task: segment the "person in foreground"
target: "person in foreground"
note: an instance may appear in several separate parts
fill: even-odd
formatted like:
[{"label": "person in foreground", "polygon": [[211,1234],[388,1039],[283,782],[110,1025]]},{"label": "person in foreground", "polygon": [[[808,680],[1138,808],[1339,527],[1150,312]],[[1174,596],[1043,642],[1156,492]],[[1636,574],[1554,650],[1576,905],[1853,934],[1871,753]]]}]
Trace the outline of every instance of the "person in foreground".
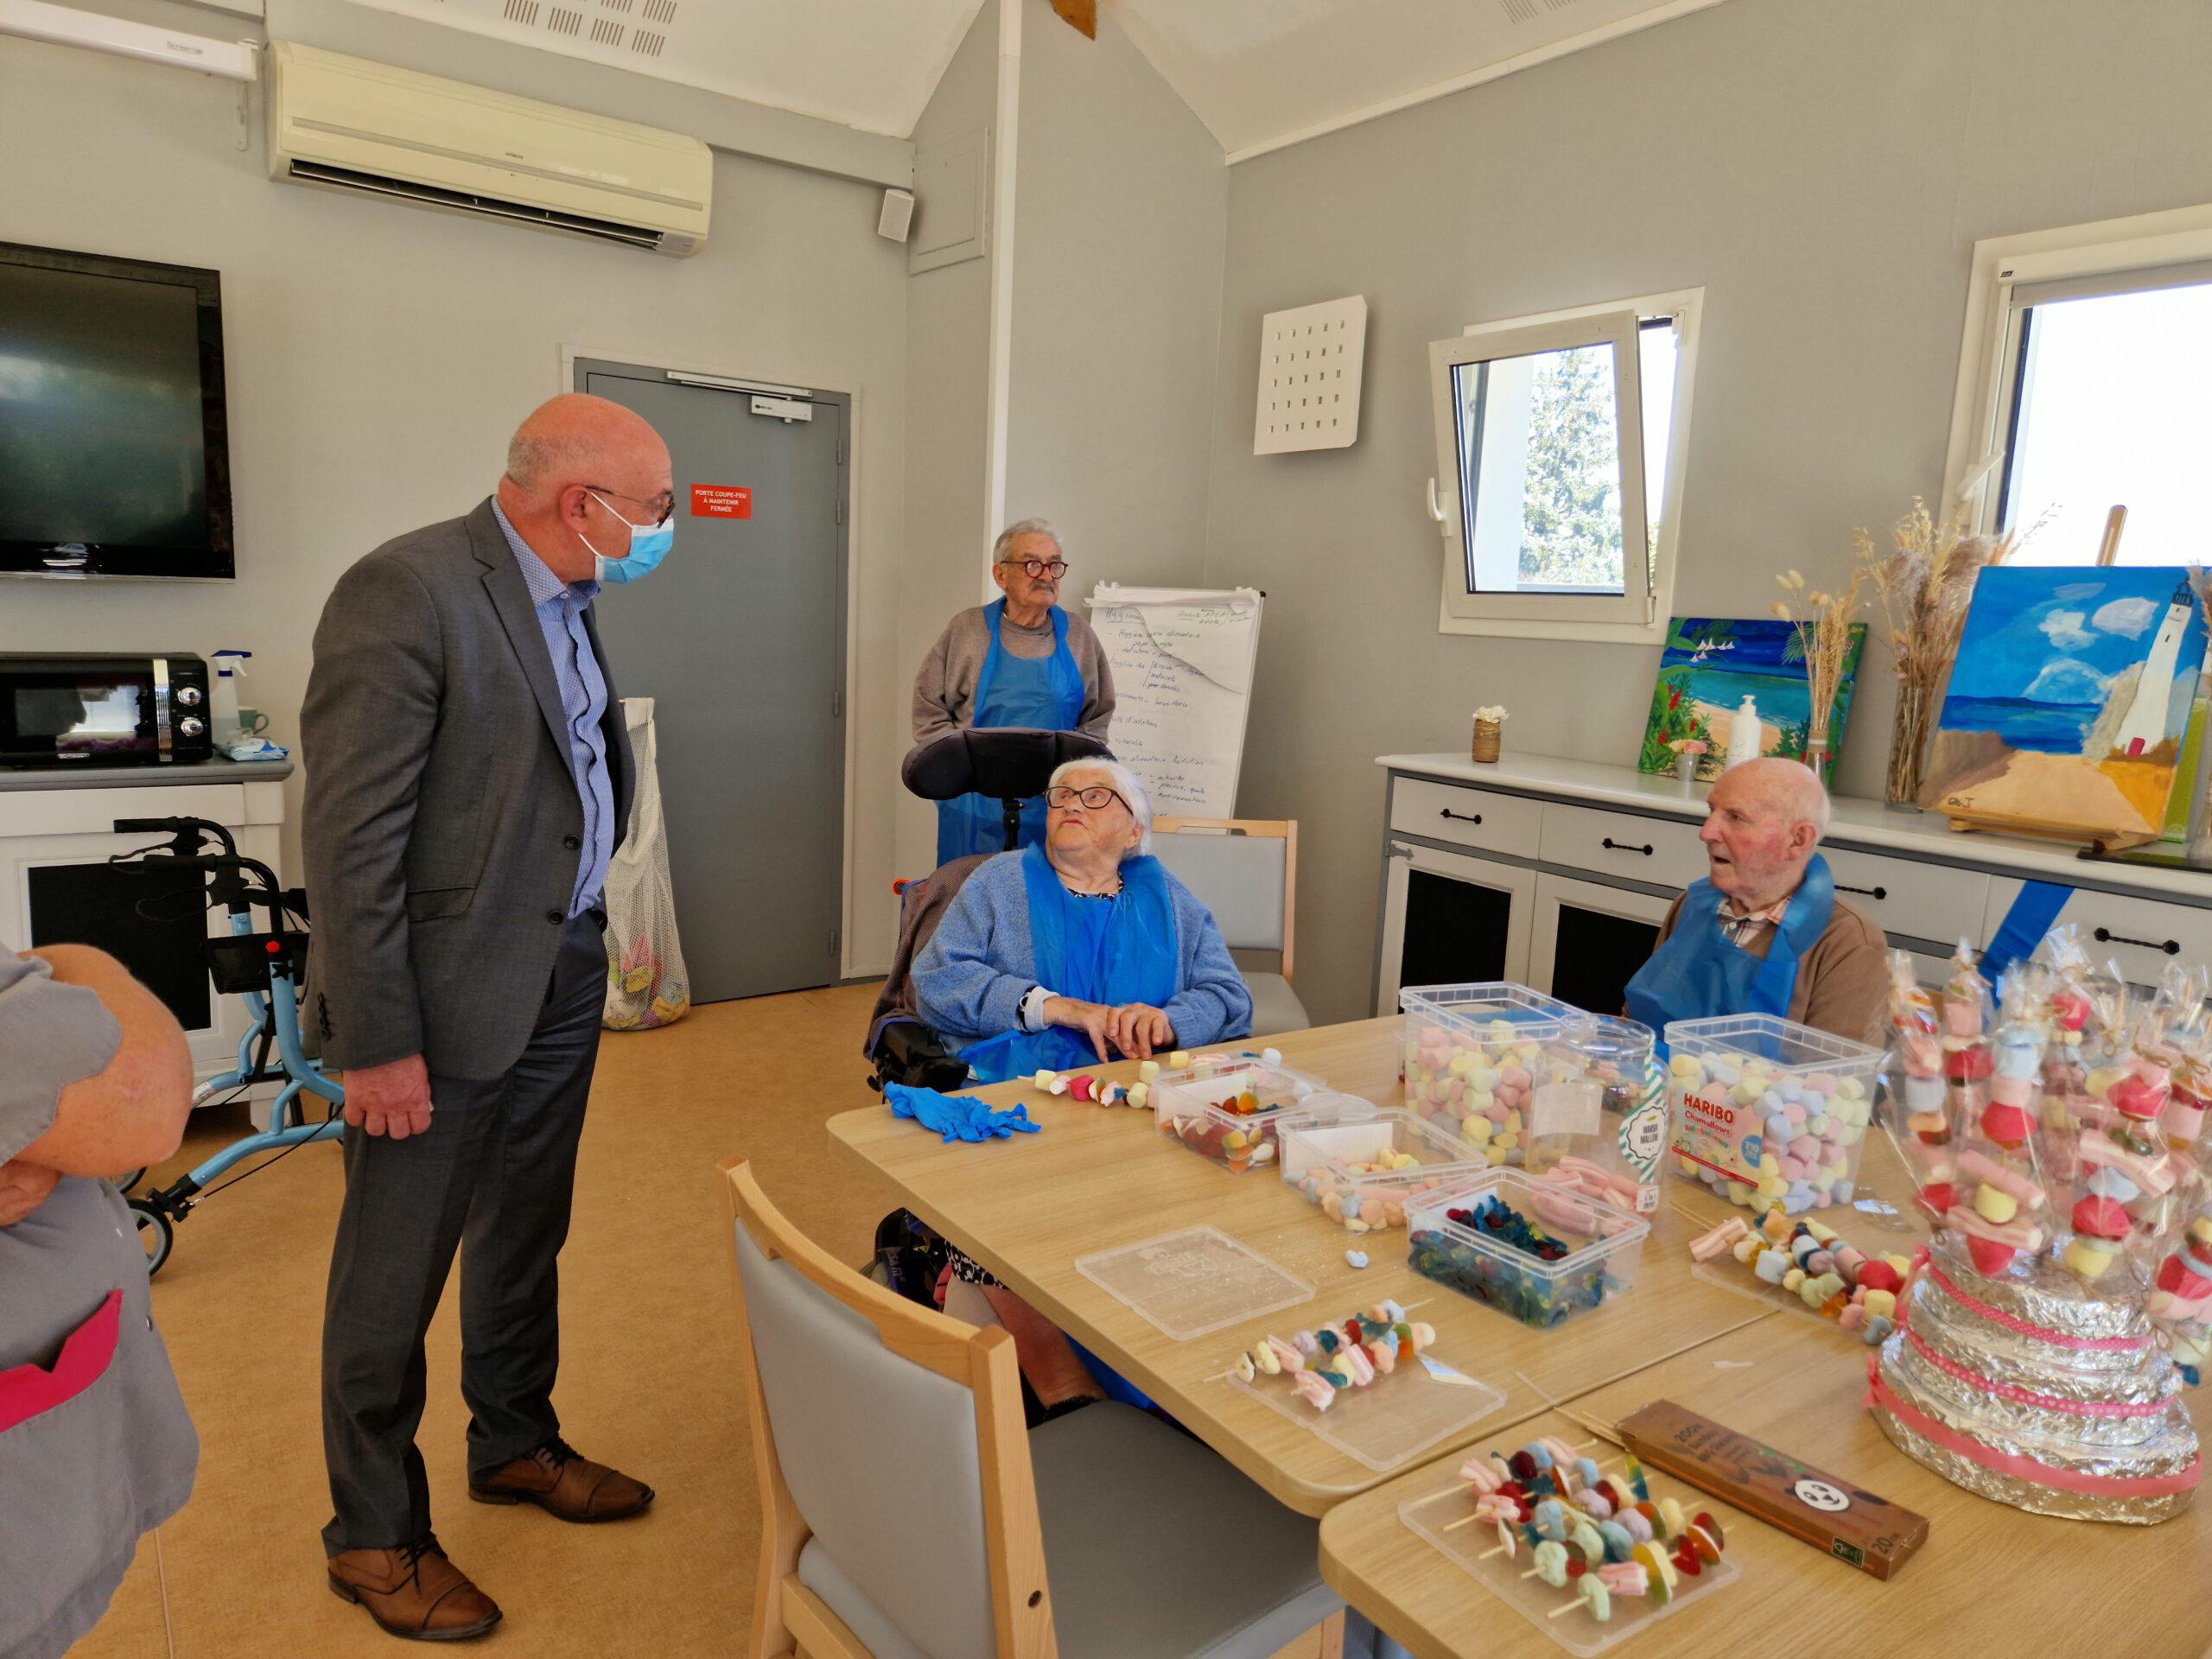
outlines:
[{"label": "person in foreground", "polygon": [[324,1440],[334,1515],[323,1534],[330,1588],[394,1636],[443,1641],[482,1634],[502,1613],[443,1554],[432,1532],[427,1471],[414,1440],[426,1399],[424,1340],[458,1247],[469,1494],[480,1503],[537,1504],[567,1522],[605,1522],[639,1513],[654,1497],[646,1484],[581,1456],[563,1440],[551,1397],[559,1357],[556,1257],[568,1233],[577,1154],[606,999],[603,879],[626,823],[632,772],[620,702],[606,669],[590,608],[601,585],[647,575],[668,550],[673,503],[669,451],[645,421],[611,401],[568,395],[540,407],[514,435],[497,493],[463,518],[404,535],[369,554],[341,576],[320,621],[301,730],[308,777],[302,838],[316,931],[308,1020],[327,1065],[345,1073],[345,1185],[326,1300],[322,1377]]},{"label": "person in foreground", "polygon": [[1770,756],[1730,766],[1713,786],[1700,840],[1707,845],[1710,875],[1692,884],[1664,918],[1654,953],[1626,988],[1627,1013],[1658,1032],[1669,1021],[1746,1014],[1773,1014],[1859,1043],[1884,1041],[1887,990],[1885,935],[1870,918],[1836,895],[1828,867],[1815,849],[1829,822],[1827,793],[1815,772],[1796,761]]},{"label": "person in foreground", "polygon": [[[1004,598],[955,614],[918,670],[912,696],[912,730],[917,747],[963,728],[1012,728],[1077,731],[1104,742],[1116,702],[1111,671],[1103,646],[1088,623],[1056,603],[1067,564],[1058,535],[1041,519],[1029,518],[1011,524],[995,539],[990,571]],[[938,865],[968,855],[999,852],[1003,845],[1001,807],[994,800],[973,793],[938,804]],[[1020,841],[1023,846],[1039,843],[1045,834],[1045,804],[1034,799],[1023,804]]]},{"label": "person in foreground", "polygon": [[66,1651],[100,1618],[133,1559],[139,1537],[181,1510],[194,1487],[199,1446],[160,1336],[153,1326],[146,1263],[130,1212],[105,1175],[164,1160],[179,1146],[193,1087],[188,1044],[175,1016],[111,956],[86,947],[51,944],[20,957],[0,948],[0,1652],[16,1659],[49,1659]]},{"label": "person in foreground", "polygon": [[1152,809],[1137,779],[1117,763],[1090,759],[1061,765],[1049,780],[1046,844],[993,856],[972,872],[915,962],[912,976],[918,1012],[984,1082],[1205,1045],[1249,1032],[1253,1003],[1211,912],[1148,852]]}]

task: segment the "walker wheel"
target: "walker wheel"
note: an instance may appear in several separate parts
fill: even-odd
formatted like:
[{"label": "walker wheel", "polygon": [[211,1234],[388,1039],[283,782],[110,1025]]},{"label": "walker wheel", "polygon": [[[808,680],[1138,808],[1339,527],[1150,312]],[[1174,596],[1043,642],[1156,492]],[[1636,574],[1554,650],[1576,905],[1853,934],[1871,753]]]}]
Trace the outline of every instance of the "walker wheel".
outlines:
[{"label": "walker wheel", "polygon": [[175,1238],[174,1223],[157,1206],[145,1200],[131,1199],[126,1201],[137,1224],[140,1240],[145,1250],[147,1272],[149,1278],[158,1272],[171,1253]]}]

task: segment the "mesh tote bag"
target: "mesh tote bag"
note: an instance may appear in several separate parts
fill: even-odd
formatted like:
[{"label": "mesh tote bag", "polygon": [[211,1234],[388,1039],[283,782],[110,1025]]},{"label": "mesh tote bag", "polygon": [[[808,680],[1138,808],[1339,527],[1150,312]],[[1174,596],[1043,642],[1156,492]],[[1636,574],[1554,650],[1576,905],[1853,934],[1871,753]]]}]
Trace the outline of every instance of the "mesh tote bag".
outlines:
[{"label": "mesh tote bag", "polygon": [[627,834],[610,861],[606,881],[608,988],[602,1023],[607,1029],[630,1030],[666,1026],[683,1017],[690,1007],[689,981],[679,944],[658,776],[653,698],[624,698],[622,705],[638,772]]}]

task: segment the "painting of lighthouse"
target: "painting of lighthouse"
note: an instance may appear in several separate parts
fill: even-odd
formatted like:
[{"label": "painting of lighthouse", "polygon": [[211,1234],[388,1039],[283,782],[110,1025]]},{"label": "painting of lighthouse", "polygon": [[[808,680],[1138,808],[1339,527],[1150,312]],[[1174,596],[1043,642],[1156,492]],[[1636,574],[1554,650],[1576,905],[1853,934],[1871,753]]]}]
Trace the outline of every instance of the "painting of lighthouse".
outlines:
[{"label": "painting of lighthouse", "polygon": [[2126,842],[2155,840],[2162,831],[2205,658],[2207,632],[2185,569],[2176,568],[1996,567],[1981,571],[1939,721],[1923,801],[1963,822]]}]

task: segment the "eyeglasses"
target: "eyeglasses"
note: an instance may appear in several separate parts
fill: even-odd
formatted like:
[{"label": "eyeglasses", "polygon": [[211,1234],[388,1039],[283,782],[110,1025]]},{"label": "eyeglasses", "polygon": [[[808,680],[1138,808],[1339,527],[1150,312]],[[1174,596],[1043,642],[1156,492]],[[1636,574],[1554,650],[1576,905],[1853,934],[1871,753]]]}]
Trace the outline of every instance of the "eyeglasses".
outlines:
[{"label": "eyeglasses", "polygon": [[1080,789],[1064,785],[1048,788],[1046,798],[1048,807],[1054,810],[1064,809],[1078,802],[1086,810],[1103,810],[1109,802],[1120,802],[1128,810],[1128,803],[1113,788],[1097,785]]},{"label": "eyeglasses", "polygon": [[612,496],[650,508],[654,515],[649,521],[654,528],[666,523],[672,515],[676,499],[671,493],[665,493],[650,499],[632,496],[604,486],[587,485],[585,488],[604,496]]},{"label": "eyeglasses", "polygon": [[1064,559],[1056,558],[1048,562],[1035,559],[1018,560],[1008,559],[1001,562],[1006,566],[1021,569],[1032,580],[1040,578],[1048,572],[1052,579],[1057,581],[1063,577],[1069,567]]}]

